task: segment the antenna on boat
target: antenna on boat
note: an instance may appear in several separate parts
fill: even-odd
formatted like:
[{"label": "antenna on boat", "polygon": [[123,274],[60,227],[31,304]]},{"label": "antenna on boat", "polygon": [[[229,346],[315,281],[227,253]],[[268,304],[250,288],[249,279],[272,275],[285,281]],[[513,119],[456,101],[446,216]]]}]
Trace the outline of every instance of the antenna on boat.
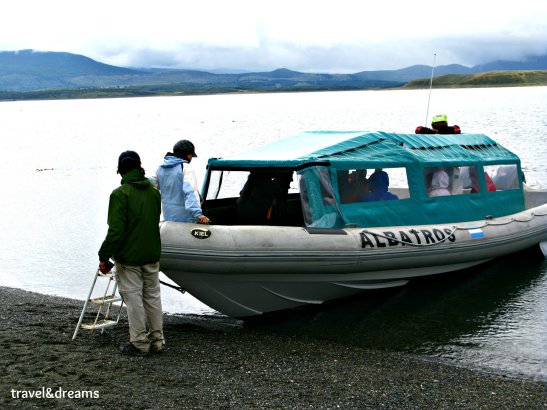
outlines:
[{"label": "antenna on boat", "polygon": [[428,100],[426,116],[425,125],[426,127],[428,123],[429,112],[430,100],[432,87],[432,83],[434,74],[435,63],[436,57],[436,53],[434,53],[434,57],[433,62],[431,73],[430,84]]}]

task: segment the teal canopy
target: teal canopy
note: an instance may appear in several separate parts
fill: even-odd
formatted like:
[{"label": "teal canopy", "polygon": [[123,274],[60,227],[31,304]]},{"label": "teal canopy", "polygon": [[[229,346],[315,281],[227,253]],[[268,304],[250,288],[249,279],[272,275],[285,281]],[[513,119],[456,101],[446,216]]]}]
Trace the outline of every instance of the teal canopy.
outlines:
[{"label": "teal canopy", "polygon": [[462,165],[487,162],[492,164],[518,161],[518,157],[485,135],[481,134],[437,135],[403,134],[367,131],[306,131],[287,138],[280,139],[270,143],[227,158],[213,158],[207,163],[213,168],[245,168],[268,167],[300,168],[310,164],[324,163],[337,168],[343,167],[368,166],[373,167],[380,164],[384,166],[406,166],[412,163],[425,163],[429,166],[439,166],[455,163]]},{"label": "teal canopy", "polygon": [[[208,171],[222,170],[283,169],[297,171],[301,178],[300,187],[303,212],[310,221],[307,225],[325,228],[331,228],[354,224],[361,226],[384,226],[438,223],[479,220],[488,215],[496,217],[524,210],[524,195],[520,181],[517,189],[488,192],[483,166],[511,164],[521,174],[520,161],[516,155],[483,134],[434,135],[404,134],[375,131],[306,131],[250,150],[227,158],[213,158],[208,161]],[[393,201],[343,203],[339,196],[337,175],[348,170],[404,168],[408,181],[409,197]],[[427,197],[425,173],[435,167],[459,169],[469,167],[476,169],[481,188],[479,192],[472,195],[451,195],[437,198]]]}]

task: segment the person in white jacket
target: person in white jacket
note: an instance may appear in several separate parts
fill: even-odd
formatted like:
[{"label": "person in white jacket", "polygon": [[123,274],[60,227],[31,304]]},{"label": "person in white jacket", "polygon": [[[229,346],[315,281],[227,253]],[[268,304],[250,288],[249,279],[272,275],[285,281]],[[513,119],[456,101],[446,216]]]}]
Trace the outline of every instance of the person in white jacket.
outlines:
[{"label": "person in white jacket", "polygon": [[428,196],[432,197],[452,195],[448,189],[449,185],[449,177],[446,171],[442,170],[438,170],[433,173],[430,186],[428,190]]},{"label": "person in white jacket", "polygon": [[201,208],[200,197],[197,187],[197,182],[195,174],[190,164],[192,158],[197,157],[194,146],[189,140],[180,140],[173,146],[173,152],[168,152],[164,158],[164,163],[160,165],[156,173],[156,184],[161,193],[163,219],[167,221],[186,222],[195,222],[205,224],[210,222],[209,218],[204,215]]}]

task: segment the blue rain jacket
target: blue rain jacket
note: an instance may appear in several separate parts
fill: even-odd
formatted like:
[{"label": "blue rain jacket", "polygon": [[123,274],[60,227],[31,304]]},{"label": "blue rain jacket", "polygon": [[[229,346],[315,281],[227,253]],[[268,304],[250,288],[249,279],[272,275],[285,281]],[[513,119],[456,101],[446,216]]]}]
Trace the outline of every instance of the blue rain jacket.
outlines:
[{"label": "blue rain jacket", "polygon": [[370,192],[361,197],[360,200],[364,202],[375,201],[390,200],[394,200],[399,198],[392,193],[388,192],[389,182],[389,175],[384,171],[375,171],[368,180]]},{"label": "blue rain jacket", "polygon": [[190,222],[202,214],[200,203],[199,195],[196,189],[196,183],[195,176],[187,161],[171,155],[166,155],[164,159],[164,163],[158,168],[156,176],[159,190],[160,190],[163,210],[163,217],[165,221]]}]

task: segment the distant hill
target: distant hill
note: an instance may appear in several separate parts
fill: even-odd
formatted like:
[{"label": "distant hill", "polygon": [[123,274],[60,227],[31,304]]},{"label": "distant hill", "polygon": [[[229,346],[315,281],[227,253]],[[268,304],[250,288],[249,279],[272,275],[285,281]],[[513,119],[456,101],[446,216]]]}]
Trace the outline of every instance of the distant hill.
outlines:
[{"label": "distant hill", "polygon": [[[433,84],[433,88],[444,88],[485,87],[522,86],[547,86],[547,70],[530,70],[528,71],[493,71],[484,73],[460,75],[445,75],[434,78]],[[421,79],[409,82],[403,88],[409,89],[420,88],[427,88],[430,84],[430,79]]]},{"label": "distant hill", "polygon": [[503,71],[526,70],[547,70],[547,55],[543,56],[538,56],[528,57],[523,61],[497,61],[481,65],[474,66],[472,69],[472,73],[478,73],[496,71]]},{"label": "distant hill", "polygon": [[54,52],[34,52],[30,49],[13,52],[0,52],[0,90],[15,91],[25,91],[49,88],[59,88],[79,86],[78,79],[90,76],[109,77],[139,75],[139,71],[100,63],[87,57],[70,53]]},{"label": "distant hill", "polygon": [[[405,83],[412,80],[423,78],[430,78],[432,70],[432,66],[422,65],[416,65],[396,70],[368,71],[359,72],[354,75],[362,79],[378,80],[381,79],[385,81],[395,81]],[[435,76],[447,74],[466,74],[476,72],[471,68],[460,65],[453,64],[453,65],[438,66],[434,68],[434,74]]]},{"label": "distant hill", "polygon": [[[496,71],[502,71],[547,70],[547,55],[543,56],[528,57],[523,61],[497,61],[485,64],[468,67],[455,64],[434,67],[434,73],[435,77],[451,74],[472,74]],[[396,70],[374,71],[365,71],[353,74],[362,79],[380,79],[386,81],[390,81],[407,82],[419,79],[426,79],[429,81],[432,70],[432,66],[422,65],[416,65]]]},{"label": "distant hill", "polygon": [[[156,95],[160,93],[193,93],[218,92],[340,90],[393,88],[404,86],[407,82],[422,79],[429,81],[432,67],[425,65],[416,65],[396,70],[364,71],[352,74],[338,74],[304,73],[282,68],[269,72],[215,73],[193,70],[182,70],[147,68],[138,69],[118,67],[101,63],[81,55],[58,52],[37,52],[30,50],[0,52],[0,99],[38,98],[66,98],[62,96],[88,95],[92,96],[117,95]],[[460,65],[448,65],[435,67],[435,87],[441,84],[438,79],[446,75],[469,75],[495,70],[547,70],[547,56],[526,58],[523,62],[499,61],[473,67],[467,67]],[[420,82],[416,82],[410,87],[419,87]],[[452,87],[456,84],[458,80],[453,80]]]}]

